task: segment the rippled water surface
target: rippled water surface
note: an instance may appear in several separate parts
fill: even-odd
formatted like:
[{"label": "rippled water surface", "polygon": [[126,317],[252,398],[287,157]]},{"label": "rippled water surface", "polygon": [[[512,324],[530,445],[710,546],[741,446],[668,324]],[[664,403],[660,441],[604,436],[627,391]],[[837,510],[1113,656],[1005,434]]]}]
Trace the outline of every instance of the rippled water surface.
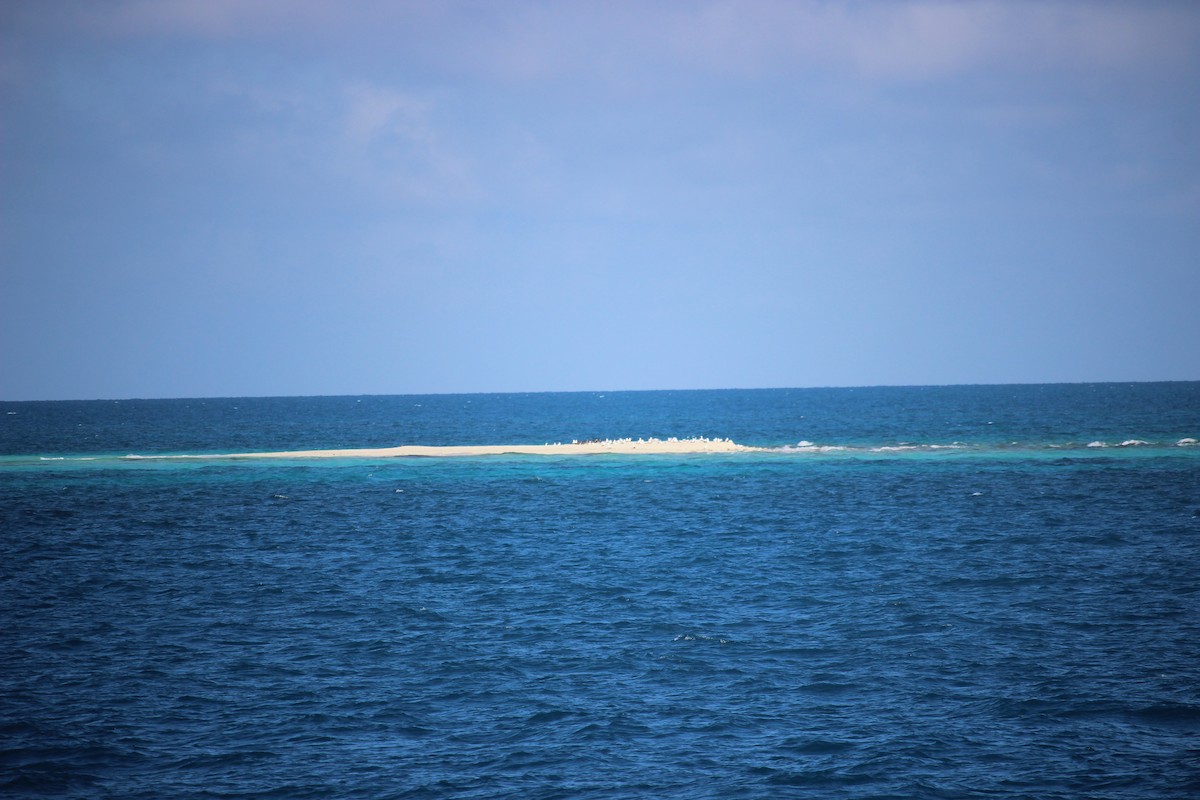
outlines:
[{"label": "rippled water surface", "polygon": [[[0,788],[13,796],[117,797],[624,798],[695,797],[1164,798],[1200,793],[1200,452],[1200,384],[849,390],[6,404],[0,464],[0,679]],[[770,454],[284,461],[126,462],[114,454],[408,444],[538,442],[595,436],[718,435],[782,448]]]}]

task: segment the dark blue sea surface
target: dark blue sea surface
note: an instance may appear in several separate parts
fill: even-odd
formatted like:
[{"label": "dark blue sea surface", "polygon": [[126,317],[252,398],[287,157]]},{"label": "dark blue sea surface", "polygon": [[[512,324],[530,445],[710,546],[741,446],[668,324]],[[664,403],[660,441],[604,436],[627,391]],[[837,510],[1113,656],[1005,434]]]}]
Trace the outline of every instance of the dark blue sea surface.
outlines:
[{"label": "dark blue sea surface", "polygon": [[[184,798],[1185,798],[1200,794],[1200,445],[1200,383],[196,400],[0,404],[0,794],[43,797]],[[462,458],[126,460],[124,455],[437,444],[537,443],[599,437],[712,435],[775,448],[767,452],[676,456],[495,456]]]}]

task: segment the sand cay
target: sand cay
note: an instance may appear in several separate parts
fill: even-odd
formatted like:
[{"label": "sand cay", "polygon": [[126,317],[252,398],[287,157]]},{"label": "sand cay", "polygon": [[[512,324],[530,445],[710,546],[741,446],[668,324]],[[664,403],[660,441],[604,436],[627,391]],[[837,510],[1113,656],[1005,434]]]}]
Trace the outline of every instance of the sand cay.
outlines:
[{"label": "sand cay", "polygon": [[385,448],[342,449],[238,453],[215,455],[174,456],[170,458],[232,458],[261,459],[442,457],[460,457],[523,454],[531,455],[656,454],[689,454],[755,452],[763,449],[738,444],[728,439],[713,439],[702,437],[679,439],[673,437],[665,439],[611,439],[564,443],[549,443],[538,445],[494,445],[448,446],[408,445]]}]

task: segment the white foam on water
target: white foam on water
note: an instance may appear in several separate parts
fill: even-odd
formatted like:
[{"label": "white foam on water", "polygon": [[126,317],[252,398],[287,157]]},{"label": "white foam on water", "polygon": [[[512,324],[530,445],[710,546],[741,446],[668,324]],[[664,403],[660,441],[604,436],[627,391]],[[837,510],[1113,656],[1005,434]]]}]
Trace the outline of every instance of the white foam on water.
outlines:
[{"label": "white foam on water", "polygon": [[687,642],[698,641],[711,642],[715,642],[721,645],[729,644],[731,640],[727,638],[716,636],[717,637],[700,634],[696,634],[689,633],[676,635],[673,639],[674,643],[682,641]]},{"label": "white foam on water", "polygon": [[972,448],[969,444],[958,441],[947,444],[930,444],[904,443],[897,445],[883,445],[872,447],[866,446],[820,445],[808,440],[802,440],[794,445],[786,445],[774,448],[770,448],[770,452],[785,453],[810,453],[819,454],[845,452],[880,453],[923,451],[958,450]]},{"label": "white foam on water", "polygon": [[819,445],[807,440],[802,440],[795,445],[786,445],[775,448],[770,448],[771,452],[788,453],[820,453],[841,452],[851,449],[845,446],[825,445]]}]

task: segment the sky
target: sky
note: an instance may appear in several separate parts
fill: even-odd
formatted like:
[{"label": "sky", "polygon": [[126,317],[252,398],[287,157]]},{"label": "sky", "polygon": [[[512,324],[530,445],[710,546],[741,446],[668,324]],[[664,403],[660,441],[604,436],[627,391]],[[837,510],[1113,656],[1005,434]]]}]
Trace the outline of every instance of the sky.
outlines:
[{"label": "sky", "polygon": [[1200,380],[1200,4],[1192,2],[703,0],[318,2],[314,0],[0,0],[0,400]]}]

